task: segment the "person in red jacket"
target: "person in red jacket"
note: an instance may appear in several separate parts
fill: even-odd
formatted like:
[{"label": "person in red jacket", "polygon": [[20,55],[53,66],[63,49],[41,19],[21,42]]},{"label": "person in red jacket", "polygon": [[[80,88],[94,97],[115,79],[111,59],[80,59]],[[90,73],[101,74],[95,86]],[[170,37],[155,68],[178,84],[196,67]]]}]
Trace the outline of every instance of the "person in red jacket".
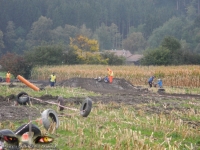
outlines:
[{"label": "person in red jacket", "polygon": [[109,68],[107,68],[108,72],[109,83],[112,83],[113,81],[113,71]]}]

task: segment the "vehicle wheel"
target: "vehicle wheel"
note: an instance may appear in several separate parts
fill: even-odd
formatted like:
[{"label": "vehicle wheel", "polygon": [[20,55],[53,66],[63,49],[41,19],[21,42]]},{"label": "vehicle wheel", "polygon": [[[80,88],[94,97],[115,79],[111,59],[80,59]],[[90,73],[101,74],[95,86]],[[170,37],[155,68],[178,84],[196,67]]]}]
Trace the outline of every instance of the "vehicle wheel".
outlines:
[{"label": "vehicle wheel", "polygon": [[46,109],[48,110],[44,110],[42,113],[42,120],[44,128],[48,131],[50,127],[51,123],[56,123],[56,128],[58,128],[59,124],[59,120],[57,114],[54,110],[50,109]]},{"label": "vehicle wheel", "polygon": [[[25,124],[21,126],[17,129],[16,128],[15,134],[18,136],[22,136],[24,133],[29,132],[29,125]],[[34,134],[34,138],[36,136],[40,136],[41,135],[41,131],[40,130],[36,125],[32,124],[31,125],[31,130]]]},{"label": "vehicle wheel", "polygon": [[80,112],[81,116],[86,117],[90,114],[92,107],[92,100],[90,98],[86,98],[82,103],[82,105],[80,109]]},{"label": "vehicle wheel", "polygon": [[27,105],[25,104],[30,103],[30,99],[27,93],[23,92],[20,92],[17,96],[17,102],[21,105]]}]

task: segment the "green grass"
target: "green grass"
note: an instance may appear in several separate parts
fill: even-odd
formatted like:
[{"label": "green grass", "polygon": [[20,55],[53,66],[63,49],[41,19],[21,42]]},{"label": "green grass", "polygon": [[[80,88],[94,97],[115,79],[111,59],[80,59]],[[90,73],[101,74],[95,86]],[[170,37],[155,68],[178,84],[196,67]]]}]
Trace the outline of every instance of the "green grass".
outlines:
[{"label": "green grass", "polygon": [[43,90],[39,91],[35,91],[21,83],[14,83],[14,87],[15,85],[16,87],[11,88],[7,85],[9,84],[1,85],[0,86],[0,96],[6,97],[6,96],[14,94],[15,95],[19,94],[21,92],[25,92],[29,94],[29,96],[40,97],[44,95],[61,96],[65,97],[63,98],[76,97],[84,97],[91,96],[95,96],[99,95],[91,91],[87,91],[83,89],[77,88],[58,87],[53,87],[55,88],[49,87],[47,87]]},{"label": "green grass", "polygon": [[[176,121],[169,120],[165,115],[161,116],[156,115],[150,116],[147,114],[140,115],[138,116],[133,109],[129,106],[122,106],[121,105],[122,109],[112,109],[108,110],[106,105],[100,105],[99,108],[95,107],[93,111],[89,117],[84,119],[78,116],[74,116],[74,118],[67,119],[64,124],[67,124],[67,127],[62,126],[58,131],[64,139],[66,136],[66,143],[61,142],[63,141],[58,141],[61,150],[66,148],[71,149],[81,149],[83,145],[85,149],[89,149],[91,145],[97,145],[92,149],[104,149],[105,147],[114,148],[117,146],[121,149],[125,149],[128,148],[133,149],[149,147],[153,149],[160,149],[169,148],[174,146],[178,149],[187,149],[186,145],[190,146],[191,144],[195,146],[199,139],[199,134],[195,130],[189,129],[187,125],[183,124],[176,125],[179,120],[172,118]],[[186,130],[191,130],[186,134],[189,134],[185,136]],[[185,143],[182,145],[176,145],[176,143],[181,143]],[[84,144],[82,143],[84,140]],[[132,144],[135,143],[136,145]]]},{"label": "green grass", "polygon": [[[175,110],[168,114],[150,114],[145,112],[145,108],[149,106],[146,104],[140,104],[140,110],[135,110],[132,105],[125,105],[112,102],[107,104],[95,103],[89,116],[85,118],[81,117],[79,113],[72,110],[64,110],[64,114],[68,114],[68,117],[59,116],[60,126],[54,133],[46,132],[42,125],[36,123],[41,128],[42,132],[55,138],[53,145],[55,146],[60,150],[86,150],[90,149],[95,150],[107,150],[116,149],[122,150],[126,149],[135,150],[139,149],[148,150],[150,149],[155,150],[169,150],[173,149],[182,150],[188,150],[193,148],[199,148],[200,138],[199,130],[191,127],[187,124],[183,122],[182,118],[194,121],[198,121],[200,118],[200,111],[196,104],[198,101],[193,100],[194,104],[188,105],[189,101],[182,101],[181,107],[186,107],[190,106],[190,109],[185,112]],[[66,98],[73,97],[101,96],[95,93],[78,88],[57,87],[53,88],[47,87],[45,90],[37,92],[24,86],[10,88],[6,86],[0,86],[0,95],[5,97],[12,94],[17,95],[18,93],[23,91],[28,93],[31,97],[39,97],[43,95],[62,96]],[[44,110],[46,107],[51,108],[57,111],[57,106],[53,105],[48,105],[44,107],[39,105],[33,105],[39,110]],[[27,120],[17,122],[13,122],[15,130],[20,125],[29,121]],[[79,109],[80,105],[68,103],[67,102],[66,107],[76,108]],[[11,128],[12,123],[8,122],[0,123],[3,127]],[[161,105],[155,104],[154,107],[162,107]],[[152,102],[148,105],[152,107]]]},{"label": "green grass", "polygon": [[6,77],[6,72],[0,72],[0,76],[4,78]]},{"label": "green grass", "polygon": [[[5,78],[6,78],[6,73],[8,72],[0,72],[0,77]],[[14,77],[11,73],[11,79],[14,79]]]}]

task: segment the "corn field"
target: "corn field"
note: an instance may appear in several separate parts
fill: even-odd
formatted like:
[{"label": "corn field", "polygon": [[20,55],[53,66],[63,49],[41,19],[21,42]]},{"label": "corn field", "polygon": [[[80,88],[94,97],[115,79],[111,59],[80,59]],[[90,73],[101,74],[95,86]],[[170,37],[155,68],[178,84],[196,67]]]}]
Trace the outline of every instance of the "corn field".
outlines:
[{"label": "corn field", "polygon": [[75,77],[86,78],[95,78],[99,76],[104,77],[107,75],[107,68],[110,68],[114,73],[114,78],[123,78],[128,81],[129,81],[134,85],[146,85],[149,77],[153,75],[155,76],[155,82],[160,77],[163,81],[164,86],[175,87],[189,87],[193,88],[198,87],[200,86],[200,66],[196,65],[174,66],[117,66],[95,65],[63,65],[61,66],[49,66],[37,67],[33,69],[31,75],[31,79],[40,80],[48,80],[49,77],[52,72],[55,72],[57,77],[57,81],[67,80],[67,79]]}]

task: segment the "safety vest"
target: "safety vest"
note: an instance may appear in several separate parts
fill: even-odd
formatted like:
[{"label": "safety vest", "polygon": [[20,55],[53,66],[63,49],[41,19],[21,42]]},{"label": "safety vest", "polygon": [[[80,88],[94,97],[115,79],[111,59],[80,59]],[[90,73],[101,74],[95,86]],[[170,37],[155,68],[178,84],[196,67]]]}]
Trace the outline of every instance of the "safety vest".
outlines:
[{"label": "safety vest", "polygon": [[111,76],[113,76],[113,71],[109,69],[108,71],[108,75]]},{"label": "safety vest", "polygon": [[7,73],[6,76],[6,78],[10,78],[10,73]]},{"label": "safety vest", "polygon": [[50,77],[50,81],[53,82],[55,82],[56,78],[56,76],[55,75],[51,75]]}]

